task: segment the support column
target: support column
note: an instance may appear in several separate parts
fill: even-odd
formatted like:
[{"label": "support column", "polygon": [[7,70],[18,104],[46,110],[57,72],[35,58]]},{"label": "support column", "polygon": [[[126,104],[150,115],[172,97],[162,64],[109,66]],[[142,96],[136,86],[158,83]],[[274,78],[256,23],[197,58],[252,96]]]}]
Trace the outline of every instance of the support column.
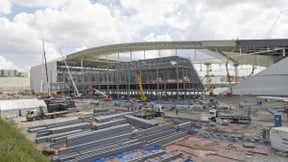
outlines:
[{"label": "support column", "polygon": [[211,89],[211,82],[210,73],[211,63],[205,63],[206,69],[206,90],[208,93]]},{"label": "support column", "polygon": [[233,66],[234,66],[234,76],[235,74],[234,78],[234,82],[235,84],[238,83],[238,66],[240,65],[235,63]]},{"label": "support column", "polygon": [[[178,58],[179,57],[177,57],[177,60],[175,61],[177,61],[176,65],[176,69],[177,81],[177,101],[179,101],[179,71]],[[176,48],[175,53],[176,51],[176,56],[177,56],[179,56],[178,55],[177,50]]]},{"label": "support column", "polygon": [[156,75],[158,75],[156,77],[157,81],[156,79],[157,84],[157,88],[156,95],[158,99],[159,97],[159,68],[157,67]]},{"label": "support column", "polygon": [[[128,76],[128,99],[130,99],[130,95],[131,87],[130,88],[131,84],[131,63],[130,64],[129,62]],[[130,62],[132,61],[132,52],[130,49]]]},{"label": "support column", "polygon": [[[120,66],[117,70],[117,75],[116,79],[118,80],[114,80],[115,82],[116,84],[117,82],[117,99],[120,99],[119,92],[120,94],[119,85],[120,84],[119,81],[121,80],[119,74]],[[120,60],[118,59],[120,59],[119,55],[119,51],[117,54],[117,61],[119,65]]]}]

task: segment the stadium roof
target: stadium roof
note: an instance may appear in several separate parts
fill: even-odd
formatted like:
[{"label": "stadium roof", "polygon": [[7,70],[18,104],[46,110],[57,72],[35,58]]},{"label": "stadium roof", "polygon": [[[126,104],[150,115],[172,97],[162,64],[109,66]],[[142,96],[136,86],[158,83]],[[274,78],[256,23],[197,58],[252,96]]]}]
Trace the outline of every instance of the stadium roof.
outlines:
[{"label": "stadium roof", "polygon": [[84,64],[81,60],[87,60],[91,62],[95,61],[98,62],[112,63],[116,61],[109,61],[99,58],[107,55],[130,52],[132,53],[136,51],[162,50],[195,49],[204,49],[208,50],[213,53],[213,56],[219,56],[216,58],[224,58],[229,60],[237,64],[251,64],[263,66],[269,66],[282,59],[287,56],[285,55],[288,51],[288,39],[260,39],[256,40],[221,40],[199,41],[174,41],[144,42],[128,43],[109,45],[101,46],[88,49],[71,54],[67,56],[67,62],[73,62],[74,65],[79,66]]}]

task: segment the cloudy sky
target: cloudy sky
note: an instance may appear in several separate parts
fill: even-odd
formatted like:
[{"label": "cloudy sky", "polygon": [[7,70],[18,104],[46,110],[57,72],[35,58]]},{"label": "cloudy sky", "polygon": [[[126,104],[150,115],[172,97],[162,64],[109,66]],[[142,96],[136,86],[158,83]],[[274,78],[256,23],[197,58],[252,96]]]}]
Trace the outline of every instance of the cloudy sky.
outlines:
[{"label": "cloudy sky", "polygon": [[158,0],[42,0],[0,0],[0,69],[16,69],[22,71],[29,71],[30,67],[36,65],[41,64],[42,46],[41,39],[44,37],[48,61],[60,57],[59,50],[61,49],[62,53],[69,54],[79,50],[102,45],[129,42],[155,41],[162,40],[168,41],[173,40],[204,40],[227,39],[243,39],[284,38],[288,38],[288,11],[286,7],[288,6],[288,1],[283,0],[241,0]]}]

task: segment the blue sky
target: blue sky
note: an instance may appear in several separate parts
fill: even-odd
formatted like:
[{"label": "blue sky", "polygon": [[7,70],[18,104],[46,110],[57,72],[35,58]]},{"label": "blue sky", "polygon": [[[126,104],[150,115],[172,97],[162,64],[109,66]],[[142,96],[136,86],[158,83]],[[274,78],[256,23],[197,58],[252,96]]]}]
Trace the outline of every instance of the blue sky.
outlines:
[{"label": "blue sky", "polygon": [[288,1],[284,0],[257,0],[253,1],[245,0],[241,1],[231,0],[227,2],[226,0],[168,0],[84,0],[1,0],[0,5],[0,69],[16,69],[22,71],[29,71],[30,67],[41,63],[42,48],[41,39],[45,38],[47,56],[49,61],[60,57],[59,48],[65,54],[69,54],[75,51],[103,45],[128,42],[157,41],[202,40],[229,39],[252,39],[275,38],[287,38],[288,34],[288,12],[286,6],[288,6]]}]

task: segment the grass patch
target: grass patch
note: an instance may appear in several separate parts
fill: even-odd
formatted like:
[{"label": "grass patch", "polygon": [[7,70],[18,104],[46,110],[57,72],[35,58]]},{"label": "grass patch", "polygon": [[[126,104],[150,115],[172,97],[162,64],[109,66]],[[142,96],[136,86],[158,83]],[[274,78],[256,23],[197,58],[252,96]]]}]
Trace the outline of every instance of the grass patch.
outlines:
[{"label": "grass patch", "polygon": [[7,162],[49,162],[49,159],[47,158],[39,151],[34,147],[32,142],[30,141],[13,126],[8,123],[5,121],[0,117],[0,161]]}]

